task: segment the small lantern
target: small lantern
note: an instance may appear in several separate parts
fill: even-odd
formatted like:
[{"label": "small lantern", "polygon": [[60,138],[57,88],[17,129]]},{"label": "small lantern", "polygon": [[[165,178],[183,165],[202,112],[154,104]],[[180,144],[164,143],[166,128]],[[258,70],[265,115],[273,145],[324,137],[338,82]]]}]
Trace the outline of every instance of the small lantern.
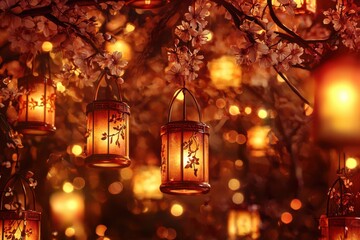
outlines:
[{"label": "small lantern", "polygon": [[[209,127],[205,124],[201,122],[201,115],[200,108],[196,100],[190,91],[186,88],[182,88],[176,92],[170,104],[168,116],[168,123],[161,127],[161,139],[162,143],[161,158],[162,183],[160,189],[163,193],[176,194],[191,195],[195,194],[206,193],[210,191],[209,176],[209,165],[208,161],[209,155]],[[171,121],[171,115],[174,102],[181,92],[183,96],[183,117],[181,121]],[[199,121],[190,121],[186,120],[186,95],[190,95],[198,111]]]},{"label": "small lantern", "polygon": [[85,160],[86,164],[91,167],[116,168],[126,167],[130,165],[131,161],[129,158],[129,121],[130,109],[128,105],[122,101],[119,87],[118,89],[118,93],[120,101],[114,100],[97,100],[98,93],[101,81],[103,78],[104,72],[100,76],[100,80],[98,84],[94,101],[88,104],[86,109],[87,121],[87,156]]},{"label": "small lantern", "polygon": [[351,176],[347,176],[350,174],[344,174],[337,179],[332,186],[329,191],[327,203],[328,233],[328,240],[349,239],[360,239],[360,203],[359,199],[360,193],[360,171],[358,171]]},{"label": "small lantern", "polygon": [[161,174],[158,168],[159,167],[151,166],[144,166],[136,169],[135,172],[133,180],[132,179],[133,185],[133,191],[136,198],[142,200],[158,199],[162,199],[163,195],[161,191],[159,189],[159,184],[161,184]]},{"label": "small lantern", "polygon": [[229,240],[243,239],[258,239],[260,236],[260,228],[261,220],[260,215],[256,206],[250,206],[249,208],[239,209],[231,209],[228,216],[228,232]]},{"label": "small lantern", "polygon": [[152,9],[161,7],[170,2],[170,0],[126,0],[126,4],[131,6],[135,8],[142,9]]},{"label": "small lantern", "polygon": [[43,75],[36,76],[31,75],[18,79],[19,89],[23,87],[26,92],[19,98],[19,116],[17,126],[18,131],[24,134],[35,135],[46,135],[52,133],[56,130],[55,125],[55,110],[56,88],[52,81],[48,78]]},{"label": "small lantern", "polygon": [[35,210],[35,194],[28,180],[19,174],[14,174],[6,184],[2,193],[1,198],[0,223],[1,240],[12,239],[37,240],[41,240],[40,225],[41,213],[36,211]]},{"label": "small lantern", "polygon": [[208,63],[208,67],[210,74],[211,81],[212,81],[215,86],[219,89],[225,89],[229,87],[240,87],[242,78],[242,71],[241,67],[237,64],[235,58],[232,56],[223,56],[221,57],[213,60]]},{"label": "small lantern", "polygon": [[349,145],[358,145],[360,142],[360,111],[357,110],[360,105],[360,61],[356,57],[348,56],[344,56],[329,60],[320,67],[314,74],[316,85],[314,113],[315,122],[314,131],[315,136],[318,142],[325,145],[332,146],[341,147]]},{"label": "small lantern", "polygon": [[250,152],[253,157],[261,157],[265,156],[267,148],[268,148],[269,140],[269,135],[268,137],[270,130],[271,130],[269,126],[254,126],[247,131],[247,146]]}]

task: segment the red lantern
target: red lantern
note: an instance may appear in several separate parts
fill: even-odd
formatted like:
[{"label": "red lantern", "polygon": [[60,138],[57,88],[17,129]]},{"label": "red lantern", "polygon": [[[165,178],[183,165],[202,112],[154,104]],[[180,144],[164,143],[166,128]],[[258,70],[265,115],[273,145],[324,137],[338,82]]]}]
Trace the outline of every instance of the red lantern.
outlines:
[{"label": "red lantern", "polygon": [[325,145],[340,147],[351,145],[358,145],[360,142],[360,111],[357,110],[360,105],[360,59],[353,56],[343,56],[331,59],[324,63],[314,74],[316,85],[314,113],[315,122],[314,129],[315,136],[318,142]]},{"label": "red lantern", "polygon": [[131,6],[135,8],[142,9],[152,9],[161,7],[170,2],[170,0],[127,0],[126,3],[126,4]]},{"label": "red lantern", "polygon": [[129,123],[130,109],[128,105],[122,101],[119,87],[118,90],[120,101],[116,100],[97,100],[98,93],[103,74],[101,74],[95,97],[93,102],[87,105],[86,113],[87,115],[87,127],[88,131],[87,142],[87,156],[85,160],[87,165],[91,167],[118,168],[130,166],[131,161],[129,158]]},{"label": "red lantern", "polygon": [[1,196],[0,225],[1,240],[9,239],[40,240],[41,236],[40,227],[41,213],[35,210],[35,194],[28,180],[16,172],[9,180],[6,184],[3,192]]},{"label": "red lantern", "polygon": [[31,75],[18,79],[19,90],[21,88],[25,89],[25,94],[20,97],[19,102],[19,116],[17,126],[18,131],[24,134],[35,135],[44,135],[52,133],[56,130],[55,125],[55,110],[56,88],[53,84],[51,80],[43,75],[35,76]]},{"label": "red lantern", "polygon": [[[209,165],[208,161],[209,155],[209,127],[205,124],[201,122],[201,115],[200,108],[196,100],[190,91],[185,88],[181,88],[174,96],[169,107],[168,123],[161,127],[161,134],[162,148],[161,152],[162,164],[162,182],[160,189],[163,193],[190,195],[195,194],[206,193],[210,191],[209,176]],[[171,121],[171,115],[174,102],[181,92],[183,96],[183,119],[180,121]],[[186,95],[189,95],[195,104],[199,115],[199,121],[190,121],[186,120]]]}]

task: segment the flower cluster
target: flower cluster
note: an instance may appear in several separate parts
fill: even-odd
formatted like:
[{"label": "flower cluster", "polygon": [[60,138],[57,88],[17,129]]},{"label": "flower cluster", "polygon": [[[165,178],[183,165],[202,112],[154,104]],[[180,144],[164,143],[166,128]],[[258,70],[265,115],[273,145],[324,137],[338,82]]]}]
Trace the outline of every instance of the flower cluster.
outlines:
[{"label": "flower cluster", "polygon": [[169,64],[167,70],[168,79],[179,83],[183,83],[183,81],[191,81],[196,79],[198,75],[197,73],[203,64],[204,55],[198,54],[202,46],[207,43],[208,38],[210,31],[205,29],[208,22],[204,19],[209,16],[211,4],[205,0],[197,0],[194,6],[189,6],[188,11],[184,16],[185,19],[175,29],[175,34],[177,37],[173,48],[168,48],[168,58]]},{"label": "flower cluster", "polygon": [[359,51],[360,47],[360,8],[354,4],[349,6],[340,5],[335,9],[330,9],[324,12],[325,19],[324,17],[323,23],[327,25],[331,25],[338,35],[335,36],[341,38],[341,43],[346,47],[352,50]]}]

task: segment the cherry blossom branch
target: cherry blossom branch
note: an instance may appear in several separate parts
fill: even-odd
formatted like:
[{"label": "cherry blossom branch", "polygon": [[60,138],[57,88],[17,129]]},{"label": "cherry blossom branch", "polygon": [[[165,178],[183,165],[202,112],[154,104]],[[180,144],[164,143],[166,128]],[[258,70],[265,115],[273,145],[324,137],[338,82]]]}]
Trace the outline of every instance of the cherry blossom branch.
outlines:
[{"label": "cherry blossom branch", "polygon": [[277,73],[286,83],[293,92],[305,103],[310,106],[312,106],[308,100],[303,96],[293,83],[281,72],[274,66],[273,67],[274,69]]},{"label": "cherry blossom branch", "polygon": [[82,34],[78,28],[74,24],[66,23],[61,21],[57,18],[51,14],[46,14],[43,16],[57,25],[62,27],[67,28],[69,27],[74,30],[75,34],[85,41],[87,43],[98,53],[102,55],[103,55],[103,51],[101,51],[91,39]]}]

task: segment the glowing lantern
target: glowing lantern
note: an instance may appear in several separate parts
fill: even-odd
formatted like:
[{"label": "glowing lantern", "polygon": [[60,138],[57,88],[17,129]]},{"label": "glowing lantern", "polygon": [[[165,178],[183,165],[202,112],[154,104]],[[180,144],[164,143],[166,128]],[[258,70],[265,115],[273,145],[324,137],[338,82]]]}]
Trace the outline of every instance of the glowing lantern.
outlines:
[{"label": "glowing lantern", "polygon": [[135,170],[135,174],[133,180],[133,190],[134,194],[137,199],[160,199],[164,196],[163,195],[159,189],[159,184],[161,184],[161,174],[158,167],[152,166],[145,166]]},{"label": "glowing lantern", "polygon": [[268,126],[254,126],[247,131],[247,138],[248,138],[247,142],[247,146],[250,151],[251,155],[255,157],[261,157],[265,156],[266,150],[268,146],[269,140],[268,133],[269,135],[270,127]]},{"label": "glowing lantern", "polygon": [[[159,189],[165,193],[190,195],[195,194],[206,193],[210,191],[208,166],[209,150],[209,127],[205,124],[201,122],[201,115],[200,108],[196,100],[190,91],[186,88],[182,88],[176,92],[170,104],[168,119],[168,123],[161,127],[161,142],[162,140],[161,161],[162,183]],[[171,121],[171,115],[174,101],[181,92],[184,96],[183,101],[183,117],[181,121]],[[190,121],[186,120],[186,96],[189,94],[198,111],[199,121]]]},{"label": "glowing lantern", "polygon": [[118,90],[120,101],[116,100],[97,100],[97,97],[101,81],[103,78],[104,73],[100,75],[100,80],[98,84],[94,101],[88,104],[86,109],[88,134],[87,139],[87,156],[85,160],[87,165],[91,167],[116,168],[126,167],[130,165],[131,161],[129,158],[129,121],[130,109],[128,105],[122,101],[119,87]]},{"label": "glowing lantern", "polygon": [[325,145],[336,146],[357,145],[360,141],[360,112],[357,110],[360,105],[360,61],[354,57],[348,56],[344,56],[339,58],[328,61],[317,70],[314,75],[316,83],[314,114],[315,121],[314,130],[315,136],[318,142]]},{"label": "glowing lantern", "polygon": [[329,217],[328,220],[328,224],[329,236],[328,240],[332,240],[345,239],[343,240],[359,239],[360,237],[360,217]]},{"label": "glowing lantern", "polygon": [[131,6],[135,8],[142,9],[152,9],[161,7],[166,4],[170,2],[170,0],[126,0],[126,4]]},{"label": "glowing lantern", "polygon": [[43,75],[36,76],[31,75],[18,79],[19,90],[21,87],[27,92],[19,98],[19,116],[17,126],[18,131],[24,134],[35,135],[45,135],[53,132],[56,130],[55,125],[55,110],[56,88],[52,81]]},{"label": "glowing lantern", "polygon": [[261,218],[256,206],[252,206],[247,209],[234,209],[230,210],[228,217],[228,232],[229,240],[244,239],[258,239],[260,236],[260,230]]},{"label": "glowing lantern", "polygon": [[35,194],[33,190],[30,186],[30,182],[19,174],[14,174],[6,184],[2,193],[1,198],[0,223],[1,240],[10,239],[39,240],[41,239],[40,226],[41,213],[36,211],[35,210]]},{"label": "glowing lantern", "polygon": [[211,80],[217,88],[222,89],[224,89],[228,87],[240,87],[242,78],[242,72],[241,68],[237,64],[235,58],[231,56],[222,56],[221,58],[215,59],[209,62],[208,66],[210,73]]}]

